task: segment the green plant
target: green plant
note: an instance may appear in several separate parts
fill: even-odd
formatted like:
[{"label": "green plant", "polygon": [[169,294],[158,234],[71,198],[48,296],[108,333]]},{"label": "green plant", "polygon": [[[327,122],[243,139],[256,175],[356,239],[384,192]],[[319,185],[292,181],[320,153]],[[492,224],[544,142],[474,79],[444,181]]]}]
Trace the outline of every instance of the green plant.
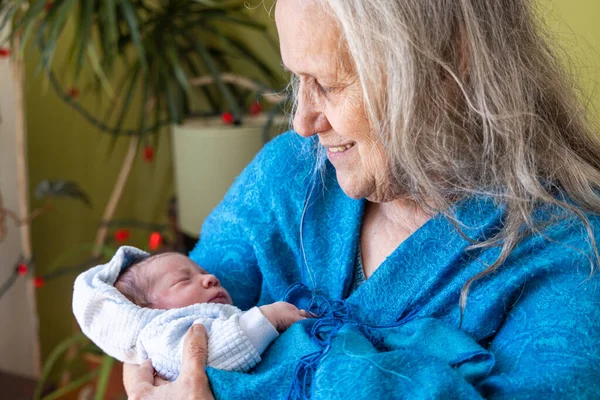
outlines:
[{"label": "green plant", "polygon": [[[33,400],[51,400],[61,398],[62,396],[80,388],[96,379],[95,396],[96,400],[103,400],[115,360],[111,357],[102,353],[102,352],[80,332],[68,337],[58,344],[48,356],[44,365],[34,393]],[[76,353],[62,370],[62,371],[71,369],[73,365],[73,360],[77,359],[80,354],[87,353],[100,354],[102,358],[102,362],[100,368],[86,372],[65,385],[50,393],[43,397],[43,390],[50,376],[65,355],[75,347]]]},{"label": "green plant", "polygon": [[[258,94],[272,92],[268,87],[278,85],[272,70],[239,36],[238,28],[248,28],[267,35],[266,27],[248,16],[244,0],[31,0],[0,0],[0,29],[10,22],[12,26],[10,39],[17,54],[23,54],[31,42],[39,49],[40,55],[38,68],[47,74],[55,87],[60,88],[59,80],[54,71],[58,66],[55,55],[59,41],[69,48],[68,56],[60,66],[71,89],[61,91],[63,100],[74,104],[85,77],[91,81],[90,88],[105,99],[120,105],[118,112],[99,118],[75,103],[73,107],[101,129],[116,134],[143,134],[157,131],[163,124],[178,123],[194,108],[198,96],[212,114],[231,111],[235,122],[241,122],[243,105]],[[260,83],[254,82],[254,91],[248,91],[223,79],[224,74],[233,72],[232,60],[241,60],[252,65],[261,75]],[[127,114],[138,113],[138,126],[134,129],[123,129]],[[192,78],[209,76],[214,86],[193,87]],[[74,23],[75,35],[65,35],[65,29],[70,22]],[[135,96],[142,96],[141,106],[135,111],[132,106]],[[116,70],[125,72],[117,78]]]}]

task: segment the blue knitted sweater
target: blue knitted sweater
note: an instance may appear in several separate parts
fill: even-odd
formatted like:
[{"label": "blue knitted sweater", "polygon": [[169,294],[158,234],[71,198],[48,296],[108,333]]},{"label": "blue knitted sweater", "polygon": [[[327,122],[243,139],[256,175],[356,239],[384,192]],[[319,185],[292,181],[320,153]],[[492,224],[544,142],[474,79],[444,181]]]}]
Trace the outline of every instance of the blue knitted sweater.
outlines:
[{"label": "blue knitted sweater", "polygon": [[[290,286],[300,281],[310,291],[287,300],[325,304],[320,317],[297,323],[280,336],[263,355],[263,360],[250,374],[207,369],[215,397],[224,399],[310,397],[315,399],[434,398],[545,398],[600,398],[600,293],[598,273],[590,277],[591,249],[584,226],[571,216],[562,216],[558,209],[541,208],[535,218],[548,224],[543,235],[529,237],[520,244],[498,271],[472,285],[460,330],[459,294],[464,283],[496,260],[500,250],[467,251],[469,244],[441,214],[432,218],[400,245],[362,286],[349,295],[365,201],[347,198],[337,183],[333,167],[327,162],[323,174],[314,175],[316,141],[289,132],[270,142],[236,180],[224,199],[203,224],[200,241],[189,256],[217,276],[232,295],[235,304],[243,309],[283,299]],[[479,241],[493,235],[503,223],[503,208],[484,198],[474,198],[455,204],[455,210],[466,234]],[[600,217],[589,215],[596,238],[600,242]]]}]

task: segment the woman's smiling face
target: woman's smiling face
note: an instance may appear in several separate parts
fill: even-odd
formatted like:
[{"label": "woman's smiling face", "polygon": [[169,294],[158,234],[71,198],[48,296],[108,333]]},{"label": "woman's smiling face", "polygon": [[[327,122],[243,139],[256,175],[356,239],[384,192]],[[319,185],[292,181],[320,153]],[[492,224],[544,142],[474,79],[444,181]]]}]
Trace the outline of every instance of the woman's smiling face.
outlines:
[{"label": "woman's smiling face", "polygon": [[281,53],[284,66],[299,79],[298,104],[294,120],[294,130],[302,136],[307,137],[317,134],[321,145],[327,148],[327,156],[335,168],[339,184],[348,196],[354,198],[367,198],[374,202],[389,201],[389,164],[381,143],[371,129],[365,110],[363,93],[360,81],[353,69],[348,53],[340,42],[340,34],[335,21],[312,0],[278,0],[275,17],[280,40]]}]

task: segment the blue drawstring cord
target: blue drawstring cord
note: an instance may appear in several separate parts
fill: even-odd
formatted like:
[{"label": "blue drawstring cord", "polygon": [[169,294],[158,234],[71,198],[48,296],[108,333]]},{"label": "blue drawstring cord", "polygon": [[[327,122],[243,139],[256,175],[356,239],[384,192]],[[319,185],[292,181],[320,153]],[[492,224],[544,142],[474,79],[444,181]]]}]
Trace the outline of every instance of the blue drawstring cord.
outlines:
[{"label": "blue drawstring cord", "polygon": [[339,300],[331,301],[324,297],[313,293],[303,284],[295,283],[286,292],[282,300],[295,304],[300,309],[304,309],[316,316],[316,320],[312,326],[309,335],[314,342],[322,348],[320,350],[302,357],[295,369],[293,384],[288,395],[288,399],[310,399],[309,387],[319,363],[329,351],[334,337],[344,324],[355,322],[351,319],[349,309],[345,302]]},{"label": "blue drawstring cord", "polygon": [[333,340],[343,325],[350,324],[357,326],[360,330],[371,342],[378,351],[383,349],[383,337],[375,335],[374,329],[390,328],[396,327],[412,320],[416,317],[416,310],[413,309],[393,324],[385,326],[377,326],[361,323],[354,319],[347,304],[341,300],[329,300],[325,297],[316,294],[301,283],[294,283],[287,290],[282,300],[289,302],[315,315],[316,320],[310,329],[309,336],[321,349],[301,358],[295,370],[292,386],[288,395],[288,399],[310,399],[310,386],[317,368],[321,361],[331,348]]}]

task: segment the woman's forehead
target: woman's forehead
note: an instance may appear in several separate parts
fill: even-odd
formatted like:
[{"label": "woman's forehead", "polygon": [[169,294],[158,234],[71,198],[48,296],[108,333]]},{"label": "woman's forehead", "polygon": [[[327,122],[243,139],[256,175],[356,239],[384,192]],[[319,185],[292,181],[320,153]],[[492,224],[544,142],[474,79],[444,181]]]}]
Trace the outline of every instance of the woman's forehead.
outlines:
[{"label": "woman's forehead", "polygon": [[275,16],[280,40],[281,54],[284,66],[291,71],[298,75],[322,76],[326,74],[334,74],[340,66],[339,57],[347,56],[346,52],[340,52],[340,39],[339,30],[331,16],[323,11],[322,7],[311,0],[278,0]]}]

